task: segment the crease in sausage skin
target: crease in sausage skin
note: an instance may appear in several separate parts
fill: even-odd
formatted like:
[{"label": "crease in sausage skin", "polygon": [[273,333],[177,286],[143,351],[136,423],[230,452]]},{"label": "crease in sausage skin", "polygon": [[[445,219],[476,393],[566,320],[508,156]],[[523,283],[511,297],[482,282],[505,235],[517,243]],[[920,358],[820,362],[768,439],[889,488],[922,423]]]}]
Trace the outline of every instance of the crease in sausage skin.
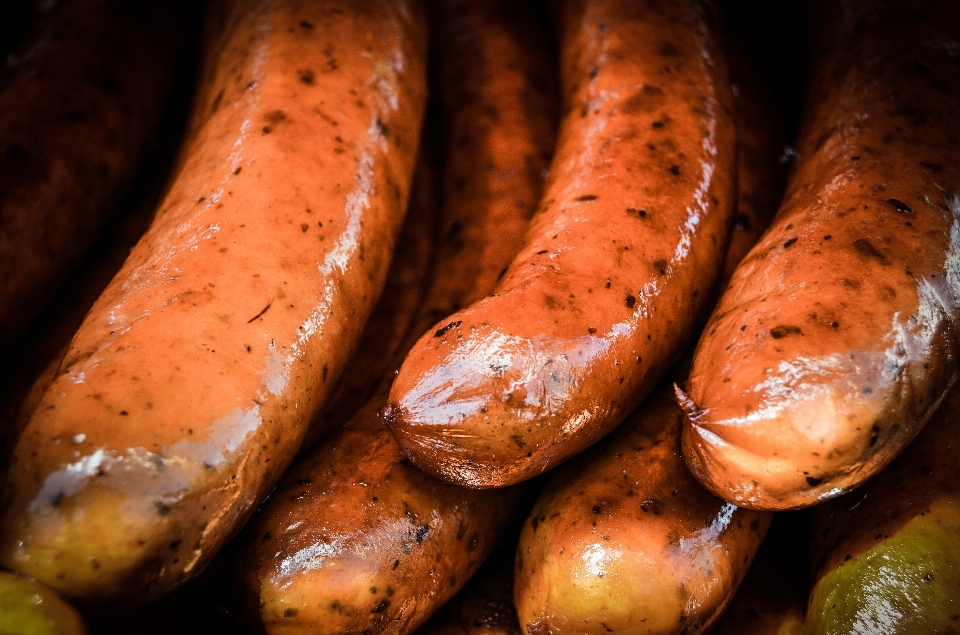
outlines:
[{"label": "crease in sausage skin", "polygon": [[955,13],[947,2],[918,6],[897,2],[882,6],[848,1],[846,22],[824,21],[822,54],[818,61],[798,150],[799,160],[780,211],[770,230],[741,264],[698,345],[684,405],[690,415],[684,434],[684,455],[695,474],[711,491],[738,504],[760,509],[802,508],[848,491],[881,469],[919,432],[957,377],[960,340],[960,177],[954,160],[956,142],[957,61],[935,43],[960,30]]},{"label": "crease in sausage skin", "polygon": [[[383,417],[408,456],[420,469],[468,487],[498,487],[525,480],[563,461],[609,432],[651,389],[684,344],[716,278],[732,210],[732,129],[719,69],[723,69],[699,6],[682,4],[666,12],[639,5],[619,15],[608,5],[591,5],[578,15],[563,57],[567,102],[548,188],[523,246],[492,296],[448,318],[420,340],[402,366]],[[634,57],[637,40],[658,66],[626,73],[626,59]],[[637,13],[659,25],[656,39],[645,35]],[[674,79],[681,68],[687,82]]]},{"label": "crease in sausage skin", "polygon": [[[140,605],[197,575],[286,467],[345,362],[383,280],[409,187],[425,97],[423,47],[412,7],[391,7],[374,21],[375,7],[301,6],[283,2],[234,4],[225,34],[212,48],[179,172],[151,228],[89,314],[17,445],[6,491],[0,533],[0,557],[5,565],[30,574],[88,605]],[[323,47],[323,39],[351,33],[356,48]]]}]

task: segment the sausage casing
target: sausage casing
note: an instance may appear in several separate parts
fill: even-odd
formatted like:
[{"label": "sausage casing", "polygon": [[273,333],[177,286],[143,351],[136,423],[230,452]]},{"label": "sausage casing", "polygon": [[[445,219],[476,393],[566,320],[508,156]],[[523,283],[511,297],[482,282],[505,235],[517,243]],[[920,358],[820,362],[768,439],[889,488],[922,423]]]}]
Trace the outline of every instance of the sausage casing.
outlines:
[{"label": "sausage casing", "polygon": [[683,447],[688,466],[707,487],[730,502],[761,509],[788,509],[810,505],[852,489],[888,463],[918,432],[956,378],[960,352],[960,280],[956,265],[960,252],[960,167],[955,160],[960,134],[960,67],[946,42],[960,33],[960,16],[950,2],[879,4],[853,0],[843,3],[843,19],[838,21],[835,3],[821,9],[821,46],[798,149],[798,161],[774,224],[738,268],[698,344],[683,404],[688,414]]},{"label": "sausage casing", "polygon": [[[236,568],[245,615],[255,629],[273,633],[409,633],[420,625],[464,584],[490,552],[513,516],[521,493],[515,488],[478,492],[442,482],[413,466],[376,415],[387,399],[385,382],[352,421],[300,458],[240,536]],[[429,288],[415,320],[414,336],[435,321],[436,315],[488,294],[499,272],[513,256],[543,184],[542,166],[547,162],[553,144],[552,97],[549,80],[550,54],[546,36],[527,2],[442,0],[432,4],[438,75],[444,78],[437,91],[441,128],[443,198],[441,209],[441,234]],[[508,236],[499,234],[505,227],[513,230]]]},{"label": "sausage casing", "polygon": [[854,632],[863,625],[889,635],[948,632],[956,629],[960,614],[960,465],[957,461],[957,449],[960,445],[960,390],[953,388],[926,428],[891,465],[856,491],[814,509],[811,532],[814,580],[807,609],[806,632],[827,635]]},{"label": "sausage casing", "polygon": [[528,479],[574,455],[609,432],[645,397],[682,349],[718,277],[733,207],[734,139],[724,61],[716,52],[706,6],[696,2],[656,3],[609,1],[567,4],[562,17],[561,75],[566,104],[547,191],[522,247],[492,295],[442,321],[416,344],[398,373],[383,417],[404,450],[419,468],[460,485],[479,488],[502,486]]},{"label": "sausage casing", "polygon": [[702,633],[717,619],[741,582],[772,518],[772,514],[738,508],[710,494],[690,475],[678,451],[683,415],[668,386],[663,386],[607,439],[557,471],[524,523],[517,552],[514,597],[521,624],[528,635],[571,633],[589,635],[613,632],[668,633]]}]

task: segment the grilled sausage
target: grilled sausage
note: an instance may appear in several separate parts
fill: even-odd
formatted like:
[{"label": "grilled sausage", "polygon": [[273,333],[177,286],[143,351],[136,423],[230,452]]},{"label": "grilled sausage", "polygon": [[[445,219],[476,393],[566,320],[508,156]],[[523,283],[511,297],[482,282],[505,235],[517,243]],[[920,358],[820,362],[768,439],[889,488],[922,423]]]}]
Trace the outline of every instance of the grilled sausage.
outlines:
[{"label": "grilled sausage", "polygon": [[244,0],[211,12],[224,28],[210,46],[179,172],[146,235],[90,312],[15,448],[0,531],[0,563],[36,577],[84,604],[113,607],[145,603],[197,574],[250,514],[291,460],[343,365],[381,287],[410,187],[425,99],[425,21],[416,3],[327,1],[315,3]]},{"label": "grilled sausage", "polygon": [[574,455],[610,431],[644,398],[682,349],[719,273],[733,207],[734,143],[724,62],[716,53],[704,6],[695,2],[663,3],[610,1],[568,4],[564,12],[561,71],[566,103],[548,190],[520,251],[491,296],[451,316],[424,335],[403,363],[382,416],[400,445],[418,467],[456,484],[478,488],[502,486],[528,479]]},{"label": "grilled sausage", "polygon": [[572,633],[589,635],[613,632],[664,633],[702,633],[715,622],[741,582],[772,518],[772,514],[738,508],[710,494],[691,476],[678,452],[683,413],[666,384],[636,411],[613,435],[557,471],[528,517],[521,534],[516,560],[514,600],[521,624],[528,635]]},{"label": "grilled sausage", "polygon": [[692,471],[713,492],[734,503],[760,509],[802,508],[852,489],[888,463],[920,429],[957,377],[960,282],[956,267],[960,229],[960,167],[954,159],[960,132],[960,71],[951,48],[942,44],[960,33],[960,16],[950,2],[906,3],[844,2],[844,20],[837,20],[834,4],[821,10],[822,44],[798,149],[799,161],[774,224],[740,265],[698,344],[686,394],[679,395],[688,415],[682,450]]},{"label": "grilled sausage", "polygon": [[[386,381],[353,420],[300,459],[240,537],[236,565],[244,611],[255,630],[271,633],[410,633],[465,583],[487,556],[514,513],[520,493],[512,489],[480,492],[459,488],[426,475],[411,464],[376,415],[386,400]],[[490,293],[498,273],[511,259],[542,187],[543,173],[553,142],[549,83],[550,57],[546,37],[526,3],[444,0],[433,4],[440,110],[444,115],[442,232],[431,287],[415,321],[414,336],[436,319],[436,313]],[[502,236],[504,226],[514,230]]]}]

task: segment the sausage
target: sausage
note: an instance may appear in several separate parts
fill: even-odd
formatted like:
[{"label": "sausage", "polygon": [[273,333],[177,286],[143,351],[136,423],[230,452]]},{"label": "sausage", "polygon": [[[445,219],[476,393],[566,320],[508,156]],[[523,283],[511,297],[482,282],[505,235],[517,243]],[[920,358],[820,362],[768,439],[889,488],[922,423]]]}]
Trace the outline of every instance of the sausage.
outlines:
[{"label": "sausage", "polygon": [[224,30],[208,47],[192,121],[177,174],[151,226],[80,327],[55,379],[31,418],[14,451],[0,528],[0,564],[33,576],[88,607],[146,604],[196,575],[245,520],[287,467],[342,367],[381,288],[410,187],[425,99],[425,20],[417,3],[245,1],[222,8]]},{"label": "sausage", "polygon": [[320,415],[311,422],[308,435],[301,447],[301,453],[312,447],[326,434],[341,427],[354,416],[371,394],[406,340],[418,307],[423,299],[430,265],[436,240],[436,218],[437,214],[435,160],[427,148],[421,147],[408,207],[382,293],[373,309],[360,338],[356,351],[349,359],[338,385]]},{"label": "sausage", "polygon": [[162,5],[144,0],[64,0],[45,12],[0,69],[0,272],[0,349],[7,346],[23,333],[96,237],[96,233],[133,176],[147,142],[160,119],[185,34],[186,3],[180,0]]},{"label": "sausage", "polygon": [[944,46],[931,44],[960,33],[960,17],[949,2],[875,4],[852,0],[843,4],[845,20],[836,20],[833,4],[821,11],[822,42],[798,148],[799,160],[773,225],[740,265],[699,341],[686,393],[678,393],[688,416],[682,450],[692,471],[711,491],[735,504],[760,509],[789,509],[814,504],[856,487],[889,462],[920,429],[957,377],[960,278],[955,275],[960,218],[960,169],[954,158],[960,123],[954,115],[960,102],[960,69]]},{"label": "sausage", "polygon": [[[456,592],[480,566],[515,513],[522,493],[515,488],[485,492],[462,489],[424,474],[410,463],[376,413],[386,404],[386,380],[352,421],[300,458],[239,537],[233,558],[243,613],[256,633],[410,633]],[[431,4],[437,57],[438,93],[443,157],[441,231],[430,288],[414,322],[413,336],[435,320],[436,311],[477,299],[492,290],[497,274],[513,257],[508,245],[516,245],[543,186],[543,169],[523,169],[548,161],[553,142],[549,80],[550,58],[547,38],[527,3],[442,1]],[[504,151],[503,138],[511,140],[510,152]],[[508,235],[499,233],[503,227],[516,228]]]},{"label": "sausage", "polygon": [[671,633],[703,633],[714,623],[738,587],[774,515],[738,508],[710,494],[689,473],[678,451],[683,414],[667,384],[647,400],[615,433],[555,473],[528,517],[520,536],[515,567],[514,602],[526,635],[573,633],[588,635],[614,632]]},{"label": "sausage", "polygon": [[559,93],[554,55],[541,17],[534,7],[516,7],[502,0],[482,4],[473,0],[441,0],[435,3],[431,18],[436,39],[453,53],[438,58],[433,77],[442,106],[437,113],[443,136],[439,155],[444,169],[440,202],[443,208],[438,264],[414,334],[425,334],[439,320],[488,295],[520,247],[542,191],[556,142]]},{"label": "sausage", "polygon": [[0,633],[26,633],[66,635],[85,635],[89,632],[83,619],[79,612],[61,599],[51,589],[32,579],[7,572],[0,572]]},{"label": "sausage", "polygon": [[730,98],[723,59],[718,56],[703,5],[693,2],[655,4],[610,0],[587,4],[570,2],[562,13],[566,30],[561,45],[561,77],[565,93],[565,109],[546,193],[522,247],[491,296],[443,320],[420,339],[401,366],[382,416],[406,454],[423,470],[457,484],[477,488],[505,486],[528,479],[574,455],[610,431],[644,398],[682,349],[719,273],[733,210],[734,132],[728,115]]},{"label": "sausage", "polygon": [[468,490],[437,481],[411,465],[376,415],[384,400],[382,392],[338,432],[332,434],[293,466],[256,517],[241,533],[234,578],[240,588],[242,611],[252,632],[325,634],[373,632],[411,633],[461,587],[487,557],[515,507],[519,494],[513,489],[492,492]]},{"label": "sausage", "polygon": [[805,632],[828,635],[854,632],[862,624],[886,635],[955,632],[960,614],[960,465],[957,461],[957,449],[960,445],[960,390],[954,387],[924,430],[892,464],[858,490],[814,509],[811,529],[813,584],[809,598]]}]

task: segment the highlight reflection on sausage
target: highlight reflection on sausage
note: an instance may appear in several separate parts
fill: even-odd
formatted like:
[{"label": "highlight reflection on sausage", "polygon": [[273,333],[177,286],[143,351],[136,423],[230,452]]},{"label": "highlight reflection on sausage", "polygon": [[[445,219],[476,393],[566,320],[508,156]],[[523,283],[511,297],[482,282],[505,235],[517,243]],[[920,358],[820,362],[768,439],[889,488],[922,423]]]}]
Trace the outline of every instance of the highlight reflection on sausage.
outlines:
[{"label": "highlight reflection on sausage", "polygon": [[148,231],[81,326],[55,380],[31,418],[15,449],[0,528],[0,561],[85,604],[116,606],[146,603],[196,575],[243,522],[288,465],[345,360],[382,285],[410,186],[425,99],[425,21],[417,4],[328,1],[316,3],[244,0],[213,10],[224,26],[209,44],[191,128],[179,172]]},{"label": "highlight reflection on sausage", "polygon": [[564,10],[561,72],[565,93],[565,110],[548,188],[522,249],[508,268],[493,295],[442,321],[419,341],[401,367],[382,417],[415,465],[450,482],[477,488],[503,486],[525,480],[567,459],[609,432],[643,399],[683,347],[719,273],[733,205],[733,127],[728,115],[730,97],[723,60],[717,55],[704,5],[695,2],[661,3],[608,1],[585,4],[570,1]]}]

